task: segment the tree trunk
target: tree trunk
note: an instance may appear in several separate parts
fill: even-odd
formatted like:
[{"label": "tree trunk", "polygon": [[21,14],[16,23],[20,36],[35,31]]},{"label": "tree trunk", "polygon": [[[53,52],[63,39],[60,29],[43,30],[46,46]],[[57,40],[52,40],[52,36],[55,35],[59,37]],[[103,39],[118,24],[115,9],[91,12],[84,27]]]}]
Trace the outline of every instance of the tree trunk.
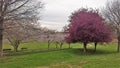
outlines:
[{"label": "tree trunk", "polygon": [[57,44],[56,43],[56,48],[58,48]]},{"label": "tree trunk", "polygon": [[50,48],[50,44],[48,42],[48,51]]},{"label": "tree trunk", "polygon": [[3,40],[2,30],[0,30],[0,57],[4,56],[3,55],[2,46],[2,38]]},{"label": "tree trunk", "polygon": [[58,42],[56,42],[56,48],[58,48]]},{"label": "tree trunk", "polygon": [[18,52],[18,48],[19,44],[12,45],[14,46],[14,52]]},{"label": "tree trunk", "polygon": [[95,47],[94,52],[96,52],[97,42],[94,43]]},{"label": "tree trunk", "polygon": [[60,44],[60,49],[62,49],[63,43],[62,41]]},{"label": "tree trunk", "polygon": [[117,52],[120,52],[120,34],[118,37],[118,45]]},{"label": "tree trunk", "polygon": [[18,46],[20,45],[20,41],[18,40],[15,41],[13,47],[14,45],[14,52],[18,52]]},{"label": "tree trunk", "polygon": [[60,45],[60,49],[62,49],[62,45]]},{"label": "tree trunk", "polygon": [[3,34],[3,19],[4,18],[0,17],[0,57],[4,56],[3,55],[2,46]]},{"label": "tree trunk", "polygon": [[48,40],[48,50],[50,47],[50,40]]},{"label": "tree trunk", "polygon": [[18,52],[18,47],[17,46],[19,45],[15,45],[14,48],[14,52]]},{"label": "tree trunk", "polygon": [[71,48],[70,43],[69,44],[69,48]]},{"label": "tree trunk", "polygon": [[88,52],[87,51],[87,44],[88,43],[84,42],[84,53]]},{"label": "tree trunk", "polygon": [[117,52],[120,52],[120,29],[118,25],[117,33],[118,37],[117,36],[118,42]]}]

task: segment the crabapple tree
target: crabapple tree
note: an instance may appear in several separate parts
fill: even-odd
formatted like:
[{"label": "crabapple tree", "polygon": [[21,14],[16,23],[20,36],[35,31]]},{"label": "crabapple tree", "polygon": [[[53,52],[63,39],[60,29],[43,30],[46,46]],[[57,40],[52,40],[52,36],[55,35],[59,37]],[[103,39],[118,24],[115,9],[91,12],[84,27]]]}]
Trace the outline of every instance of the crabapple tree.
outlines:
[{"label": "crabapple tree", "polygon": [[70,24],[68,25],[68,29],[64,32],[68,33],[65,35],[67,35],[66,37],[66,41],[70,43],[71,42],[73,43],[78,42],[82,42],[84,45],[84,52],[88,51],[87,50],[87,44],[91,42],[94,42],[95,44],[95,50],[96,52],[96,47],[98,42],[110,42],[112,39],[112,34],[110,28],[109,26],[108,28],[108,25],[104,23],[104,19],[99,15],[98,11],[92,9],[88,9],[82,8],[83,9],[78,9],[80,10],[76,11],[73,13],[72,14],[70,17],[70,21],[69,19]]}]

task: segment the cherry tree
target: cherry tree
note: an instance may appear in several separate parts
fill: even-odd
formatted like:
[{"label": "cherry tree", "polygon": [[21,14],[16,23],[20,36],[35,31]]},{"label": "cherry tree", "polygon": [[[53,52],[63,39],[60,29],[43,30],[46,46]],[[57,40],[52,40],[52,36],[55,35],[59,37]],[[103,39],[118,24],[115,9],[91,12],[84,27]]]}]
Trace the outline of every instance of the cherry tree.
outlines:
[{"label": "cherry tree", "polygon": [[91,42],[94,42],[95,44],[95,50],[96,52],[96,47],[98,42],[110,42],[112,39],[112,34],[110,29],[107,24],[104,23],[104,19],[99,15],[98,11],[89,9],[81,8],[83,9],[78,9],[80,10],[76,11],[73,13],[72,14],[70,17],[70,24],[68,25],[68,29],[66,31],[67,35],[66,37],[66,41],[70,43],[70,42],[74,43],[78,42],[82,42],[84,45],[84,52],[88,51],[87,50],[87,44]]}]

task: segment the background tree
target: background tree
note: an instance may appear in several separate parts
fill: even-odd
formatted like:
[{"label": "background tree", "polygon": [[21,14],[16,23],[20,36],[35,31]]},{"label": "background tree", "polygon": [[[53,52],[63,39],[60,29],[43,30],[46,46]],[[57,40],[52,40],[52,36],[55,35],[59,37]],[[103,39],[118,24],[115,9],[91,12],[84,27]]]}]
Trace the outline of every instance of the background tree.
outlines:
[{"label": "background tree", "polygon": [[106,20],[106,22],[112,26],[113,27],[115,32],[117,33],[115,33],[117,36],[118,42],[118,46],[117,50],[119,53],[120,49],[120,6],[119,8],[120,4],[120,0],[113,0],[115,1],[111,1],[107,2],[106,7],[105,6],[102,10],[102,14]]},{"label": "background tree", "polygon": [[70,49],[72,47],[70,45],[72,42],[71,38],[72,39],[69,35],[65,37],[65,40],[68,44]]},{"label": "background tree", "polygon": [[49,50],[50,46],[54,40],[53,36],[55,33],[55,31],[53,30],[46,29],[48,30],[45,30],[44,34],[46,35],[46,39],[48,44],[48,48]]},{"label": "background tree", "polygon": [[[17,20],[15,21],[14,19],[12,22],[11,20],[12,24],[11,22],[10,24],[10,20],[9,23],[5,22],[8,24],[4,24],[5,29],[4,30],[4,36],[7,40],[8,38],[8,40],[13,47],[14,47],[14,51],[17,52],[18,50],[18,48],[21,42],[24,42],[29,40],[27,39],[32,39],[34,35],[37,35],[34,33],[39,33],[37,32],[36,31],[36,25],[32,24],[33,22],[31,24],[26,22],[28,22],[26,19],[25,21]],[[21,25],[17,23],[22,23],[20,22],[25,23],[27,24],[25,25]]]},{"label": "background tree", "polygon": [[[66,31],[68,33],[67,38],[66,36],[67,41],[75,43],[73,42],[83,42],[84,44],[84,52],[88,51],[87,50],[87,45],[89,42],[93,42],[95,43],[95,47],[96,46],[98,42],[107,42],[111,41],[111,32],[108,26],[103,22],[104,20],[98,13],[97,11],[89,9],[85,9],[83,8],[79,10],[74,12],[70,17],[70,23],[68,27],[70,28]],[[96,50],[96,47],[95,48]]]},{"label": "background tree", "polygon": [[[69,25],[65,25],[63,28],[63,32],[66,34],[69,28]],[[70,48],[72,47],[69,45],[73,42],[68,38],[65,38],[65,41],[68,43],[69,47]]]},{"label": "background tree", "polygon": [[46,35],[46,37],[48,44],[48,48],[50,48],[50,45],[54,42],[56,46],[57,49],[59,45],[60,48],[62,48],[64,41],[63,43],[64,39],[64,36],[62,32],[56,32],[58,31],[48,29],[45,33],[44,31],[44,35]]},{"label": "background tree", "polygon": [[3,26],[4,22],[11,20],[22,19],[26,19],[33,20],[37,18],[38,18],[37,13],[39,13],[35,11],[39,9],[37,8],[42,8],[42,3],[41,2],[37,2],[34,0],[0,0],[0,54],[2,57],[2,47],[3,33]]}]

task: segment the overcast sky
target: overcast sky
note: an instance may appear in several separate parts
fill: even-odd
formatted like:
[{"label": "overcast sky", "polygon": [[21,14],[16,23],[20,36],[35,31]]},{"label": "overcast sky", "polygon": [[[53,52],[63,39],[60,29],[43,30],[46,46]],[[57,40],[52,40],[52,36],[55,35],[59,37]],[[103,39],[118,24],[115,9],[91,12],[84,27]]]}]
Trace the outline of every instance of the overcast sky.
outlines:
[{"label": "overcast sky", "polygon": [[68,23],[68,18],[71,14],[73,11],[77,10],[82,7],[86,7],[90,8],[88,7],[96,8],[100,8],[104,6],[105,6],[105,5],[107,1],[108,0],[42,0],[42,1],[45,5],[44,4],[44,9],[42,13],[42,17],[40,21],[42,27],[46,27],[50,29],[58,30],[58,31],[62,30],[62,27]]}]

